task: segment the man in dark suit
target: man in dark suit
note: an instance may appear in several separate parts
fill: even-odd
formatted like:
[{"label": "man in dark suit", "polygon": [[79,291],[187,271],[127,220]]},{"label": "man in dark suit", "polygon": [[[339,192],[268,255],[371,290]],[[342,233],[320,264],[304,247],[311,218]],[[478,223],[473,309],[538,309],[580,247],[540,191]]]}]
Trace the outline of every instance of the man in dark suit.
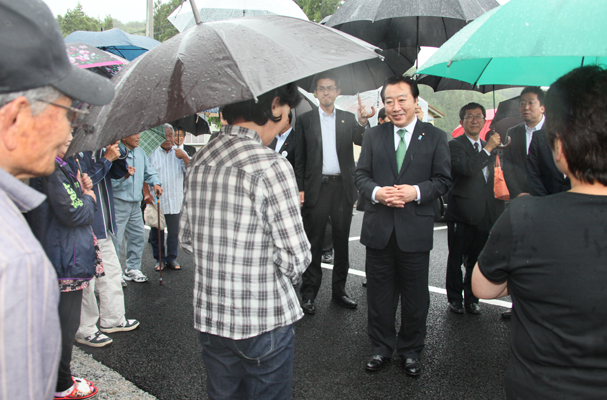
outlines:
[{"label": "man in dark suit", "polygon": [[509,190],[511,199],[531,193],[531,188],[527,178],[526,160],[534,133],[542,129],[544,122],[544,93],[542,89],[538,87],[525,87],[521,93],[520,102],[520,110],[521,116],[524,122],[509,129],[507,134],[511,139],[511,143],[510,147],[506,148],[503,153],[503,165],[504,177]]},{"label": "man in dark suit", "polygon": [[[478,257],[488,238],[490,229],[504,209],[504,201],[496,199],[493,188],[494,178],[495,154],[491,153],[501,142],[500,136],[495,133],[486,142],[480,139],[480,133],[485,123],[486,113],[484,107],[477,103],[469,103],[460,109],[460,123],[464,129],[464,134],[449,142],[451,158],[451,170],[454,183],[449,193],[447,212],[449,254],[447,263],[446,284],[447,296],[451,312],[464,314],[463,300],[467,312],[474,315],[481,314],[478,302],[471,289],[471,276]],[[462,263],[465,259],[466,272],[462,283]]]},{"label": "man in dark suit", "polygon": [[184,144],[185,137],[186,133],[185,131],[181,129],[176,129],[174,135],[174,144],[180,149],[184,150],[190,158],[194,156],[196,149],[194,146]]},{"label": "man in dark suit", "polygon": [[536,196],[545,196],[570,190],[571,186],[570,179],[558,170],[554,161],[551,149],[547,139],[545,130],[541,129],[533,134],[533,138],[530,144],[529,151],[526,164],[528,177],[528,181],[530,186],[530,194]]},{"label": "man in dark suit", "polygon": [[[356,171],[356,186],[367,200],[360,241],[366,246],[368,314],[368,331],[372,346],[372,356],[364,366],[368,371],[380,370],[390,360],[395,349],[397,354],[404,362],[405,374],[415,377],[421,373],[420,355],[424,347],[429,300],[428,279],[429,255],[433,245],[434,208],[433,201],[447,192],[451,184],[451,163],[446,134],[430,124],[421,122],[416,118],[415,113],[419,92],[416,82],[408,77],[394,77],[387,80],[382,91],[382,97],[390,123],[379,125],[367,131]],[[401,298],[401,326],[397,336],[395,326],[395,316],[397,301],[399,294]]]},{"label": "man in dark suit", "polygon": [[295,157],[295,173],[300,193],[300,200],[303,205],[303,217],[305,229],[312,248],[312,262],[304,274],[301,289],[303,311],[307,314],[315,314],[314,302],[321,284],[322,275],[321,260],[324,233],[328,218],[331,218],[333,243],[335,255],[332,282],[332,298],[335,303],[346,308],[356,308],[358,304],[347,295],[345,288],[349,267],[349,234],[354,202],[357,196],[354,181],[354,169],[353,144],[361,145],[364,131],[368,121],[368,116],[363,107],[359,107],[358,120],[354,114],[336,109],[334,103],[340,91],[337,77],[329,72],[317,75],[315,94],[319,100],[320,107],[303,114],[297,118],[295,130],[298,142]]},{"label": "man in dark suit", "polygon": [[296,135],[291,125],[292,121],[292,112],[290,111],[288,115],[288,123],[283,129],[270,144],[268,147],[269,148],[280,154],[287,159],[294,168],[296,147],[297,147]]}]

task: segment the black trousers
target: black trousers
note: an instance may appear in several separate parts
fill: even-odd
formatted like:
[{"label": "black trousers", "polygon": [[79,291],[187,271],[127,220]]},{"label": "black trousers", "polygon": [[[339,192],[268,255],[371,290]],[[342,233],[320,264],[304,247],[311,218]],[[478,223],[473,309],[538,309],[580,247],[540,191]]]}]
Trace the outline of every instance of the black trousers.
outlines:
[{"label": "black trousers", "polygon": [[[367,247],[366,254],[368,313],[368,332],[372,346],[372,354],[376,354],[391,358],[395,349],[398,356],[404,359],[409,358],[419,358],[424,346],[426,331],[426,322],[429,306],[428,272],[429,268],[429,252],[403,252],[398,246],[394,231],[386,248],[378,250]],[[399,295],[401,303],[401,326],[397,335],[395,321]]]},{"label": "black trousers", "polygon": [[75,336],[80,324],[80,319],[83,290],[60,293],[59,309],[58,307],[61,330],[62,344],[61,355],[58,372],[58,378],[56,387],[56,391],[59,392],[69,389],[74,383],[72,377],[70,365],[71,364],[73,345]]},{"label": "black trousers", "polygon": [[[167,248],[165,253],[164,229],[160,231],[160,250],[162,257],[161,262],[173,261],[177,258],[178,250],[178,241],[179,229],[180,213],[176,214],[165,214],[165,218],[167,227],[167,241],[166,239]],[[149,239],[152,246],[153,252],[153,257],[158,261],[159,248],[158,235],[158,229],[151,227]]]},{"label": "black trousers", "polygon": [[[458,222],[448,221],[448,242],[449,252],[447,264],[446,279],[446,286],[448,301],[466,302],[464,304],[478,303],[478,298],[472,293],[471,283],[472,273],[481,252],[489,236],[489,225],[486,220],[477,225],[469,225]],[[464,263],[465,275],[462,272],[462,265]],[[488,218],[488,214],[484,217]]]},{"label": "black trousers", "polygon": [[321,258],[323,250],[323,240],[328,218],[331,217],[334,254],[332,281],[332,296],[339,297],[346,295],[345,286],[349,268],[349,235],[353,209],[353,205],[348,202],[341,181],[322,183],[320,194],[314,207],[303,207],[303,220],[306,233],[311,245],[312,261],[303,275],[301,290],[302,300],[315,299],[320,288],[322,277]]}]

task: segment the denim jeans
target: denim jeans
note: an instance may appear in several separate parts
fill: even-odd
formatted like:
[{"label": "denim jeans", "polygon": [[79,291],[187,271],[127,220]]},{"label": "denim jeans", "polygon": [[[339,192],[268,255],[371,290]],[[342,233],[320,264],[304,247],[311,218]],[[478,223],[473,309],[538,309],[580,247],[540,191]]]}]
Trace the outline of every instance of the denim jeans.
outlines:
[{"label": "denim jeans", "polygon": [[207,375],[207,392],[211,400],[228,399],[250,399],[279,400],[291,398],[295,334],[295,325],[291,324],[248,339],[235,340],[201,332],[199,338],[202,345],[202,355]]}]

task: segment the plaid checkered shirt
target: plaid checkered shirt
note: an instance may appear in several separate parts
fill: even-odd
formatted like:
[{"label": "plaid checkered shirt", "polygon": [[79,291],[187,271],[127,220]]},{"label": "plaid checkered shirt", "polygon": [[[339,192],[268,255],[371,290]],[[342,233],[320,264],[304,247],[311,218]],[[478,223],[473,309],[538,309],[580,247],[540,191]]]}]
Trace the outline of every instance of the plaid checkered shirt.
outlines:
[{"label": "plaid checkered shirt", "polygon": [[194,294],[194,327],[200,331],[236,340],[249,338],[295,322],[303,316],[293,284],[298,282],[311,260],[310,245],[305,234],[301,217],[297,185],[292,167],[286,159],[263,145],[257,132],[237,126],[224,126],[217,138],[211,141],[192,158],[186,177],[185,194],[180,225],[180,243],[184,249],[193,253],[196,267]]}]

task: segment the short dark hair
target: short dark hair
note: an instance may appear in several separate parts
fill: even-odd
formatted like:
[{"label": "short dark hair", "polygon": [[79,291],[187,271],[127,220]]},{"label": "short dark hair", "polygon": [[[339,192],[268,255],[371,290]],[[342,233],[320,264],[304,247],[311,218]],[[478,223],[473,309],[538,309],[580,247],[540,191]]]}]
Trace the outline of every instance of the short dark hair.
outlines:
[{"label": "short dark hair", "polygon": [[525,87],[522,91],[520,96],[524,96],[523,95],[528,93],[532,93],[536,94],[540,105],[544,105],[544,101],[545,93],[540,87],[536,86],[528,86],[530,87]]},{"label": "short dark hair", "polygon": [[314,89],[315,91],[318,84],[318,81],[322,79],[330,79],[334,81],[337,88],[339,88],[339,81],[337,75],[332,72],[328,71],[323,71],[325,72],[318,73],[314,78]]},{"label": "short dark hair", "polygon": [[400,83],[404,83],[409,84],[412,95],[416,100],[419,96],[419,89],[416,81],[409,77],[403,76],[395,76],[387,79],[384,83],[383,87],[381,91],[381,97],[383,102],[385,103],[385,90],[388,85],[394,85]]},{"label": "short dark hair", "polygon": [[289,123],[291,126],[292,120],[292,111],[293,110],[289,111],[288,117]]},{"label": "short dark hair", "polygon": [[459,114],[460,120],[464,120],[465,115],[467,110],[471,110],[475,109],[480,108],[482,112],[484,118],[486,118],[486,111],[484,107],[480,104],[478,103],[472,102],[465,105],[460,109]]},{"label": "short dark hair", "polygon": [[378,115],[378,119],[385,119],[386,117],[385,107],[383,107],[379,110]]},{"label": "short dark hair", "polygon": [[241,118],[248,122],[253,122],[258,125],[263,126],[270,120],[274,122],[280,121],[282,116],[275,117],[272,113],[272,102],[275,97],[279,97],[279,104],[283,105],[287,104],[292,108],[296,107],[301,100],[301,96],[298,90],[297,85],[293,83],[290,83],[260,95],[256,101],[252,99],[226,105],[221,108],[223,118],[231,125],[237,120]]},{"label": "short dark hair", "polygon": [[577,179],[583,182],[591,184],[598,183],[607,186],[607,116],[604,112],[607,108],[607,70],[597,66],[578,67],[557,80],[550,88],[546,96],[546,116],[545,129],[550,145],[554,149],[556,140],[560,140],[563,152],[570,172]]}]

